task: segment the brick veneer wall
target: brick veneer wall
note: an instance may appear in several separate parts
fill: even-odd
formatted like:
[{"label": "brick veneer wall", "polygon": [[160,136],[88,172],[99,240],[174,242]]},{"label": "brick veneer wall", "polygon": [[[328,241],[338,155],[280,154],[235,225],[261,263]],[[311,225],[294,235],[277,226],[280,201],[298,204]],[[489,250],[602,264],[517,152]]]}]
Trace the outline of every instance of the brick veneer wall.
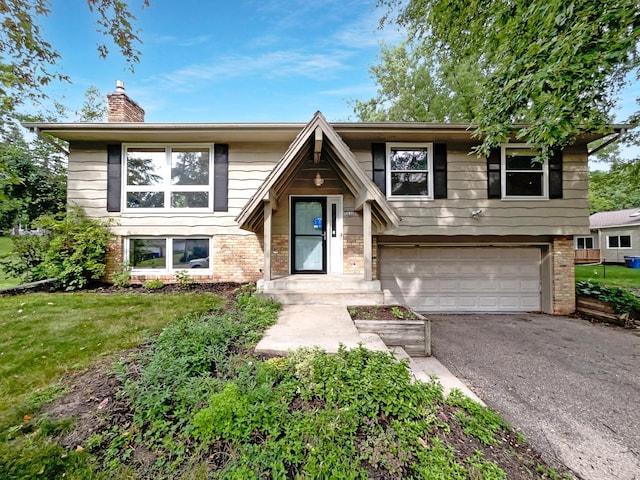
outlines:
[{"label": "brick veneer wall", "polygon": [[272,244],[271,267],[272,276],[288,275],[289,271],[289,246],[288,235],[272,235]]},{"label": "brick veneer wall", "polygon": [[[263,240],[261,236],[251,235],[218,235],[213,237],[212,248],[210,253],[211,263],[213,267],[213,274],[201,275],[190,275],[195,281],[204,283],[223,282],[250,282],[260,280],[263,276],[262,270],[264,266],[263,245]],[[107,265],[106,280],[110,281],[112,273],[120,271],[123,259],[124,238],[118,237],[111,242],[107,257]],[[175,276],[171,274],[162,274],[140,275],[132,274],[132,283],[141,283],[149,279],[160,279],[167,283],[175,283]]]},{"label": "brick veneer wall", "polygon": [[343,234],[343,274],[357,274],[364,275],[363,240],[363,235],[347,234]]},{"label": "brick veneer wall", "polygon": [[553,287],[553,314],[565,315],[575,312],[575,293],[574,256],[574,242],[572,236],[555,237],[552,244],[552,265]]}]

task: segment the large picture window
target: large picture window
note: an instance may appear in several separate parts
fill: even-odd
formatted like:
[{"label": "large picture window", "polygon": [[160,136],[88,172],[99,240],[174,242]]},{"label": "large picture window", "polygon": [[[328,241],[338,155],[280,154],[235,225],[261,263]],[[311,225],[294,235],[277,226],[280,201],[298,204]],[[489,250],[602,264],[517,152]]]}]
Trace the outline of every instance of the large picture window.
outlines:
[{"label": "large picture window", "polygon": [[612,249],[632,249],[631,240],[631,235],[608,235],[607,238],[607,248]]},{"label": "large picture window", "polygon": [[533,160],[538,156],[538,151],[526,145],[506,145],[502,147],[502,186],[503,198],[548,198],[547,188],[548,164]]},{"label": "large picture window", "polygon": [[185,270],[192,273],[201,273],[201,270],[211,270],[210,255],[210,239],[197,237],[142,237],[140,238],[129,238],[127,244],[128,248],[127,257],[133,271],[152,271],[172,272],[180,270]]},{"label": "large picture window", "polygon": [[128,210],[142,210],[147,211],[170,210],[207,211],[212,210],[213,194],[213,183],[211,147],[198,145],[190,146],[144,146],[130,145],[125,147],[125,205]]},{"label": "large picture window", "polygon": [[392,198],[433,198],[433,153],[432,144],[408,144],[388,143],[387,148],[387,197]]}]

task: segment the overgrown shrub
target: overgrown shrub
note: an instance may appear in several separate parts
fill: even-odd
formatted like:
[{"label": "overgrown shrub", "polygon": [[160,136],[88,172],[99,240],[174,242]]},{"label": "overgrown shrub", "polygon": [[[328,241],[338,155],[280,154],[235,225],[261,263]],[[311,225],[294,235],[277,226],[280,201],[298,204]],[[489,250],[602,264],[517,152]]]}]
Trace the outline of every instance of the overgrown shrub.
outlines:
[{"label": "overgrown shrub", "polygon": [[13,236],[14,244],[13,254],[2,262],[2,268],[8,273],[16,275],[27,281],[54,278],[58,280],[61,287],[67,290],[74,290],[82,288],[92,281],[102,278],[105,273],[106,254],[112,234],[109,229],[109,223],[88,218],[81,209],[75,208],[65,213],[39,217],[33,224],[44,231],[44,236]]},{"label": "overgrown shrub", "polygon": [[610,287],[586,281],[576,283],[576,295],[581,296],[594,298],[601,301],[609,303],[617,314],[629,314],[637,318],[640,316],[640,297],[630,291],[617,287]]},{"label": "overgrown shrub", "polygon": [[41,217],[36,221],[36,225],[48,232],[50,239],[49,247],[42,263],[37,269],[42,277],[58,279],[64,289],[73,290],[82,288],[92,281],[104,277],[106,266],[106,256],[112,234],[109,228],[110,223],[88,218],[81,209],[75,208],[63,214]]}]

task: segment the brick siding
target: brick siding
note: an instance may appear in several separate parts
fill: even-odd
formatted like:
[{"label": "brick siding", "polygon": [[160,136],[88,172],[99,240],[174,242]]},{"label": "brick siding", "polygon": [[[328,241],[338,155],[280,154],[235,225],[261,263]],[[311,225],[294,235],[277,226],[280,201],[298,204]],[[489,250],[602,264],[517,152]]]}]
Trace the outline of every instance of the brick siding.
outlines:
[{"label": "brick siding", "polygon": [[107,95],[108,105],[107,114],[108,122],[144,122],[145,111],[134,101],[129,98],[125,93],[112,93]]},{"label": "brick siding", "polygon": [[553,306],[553,314],[566,315],[575,312],[575,287],[574,264],[574,242],[572,236],[554,238],[552,246]]}]

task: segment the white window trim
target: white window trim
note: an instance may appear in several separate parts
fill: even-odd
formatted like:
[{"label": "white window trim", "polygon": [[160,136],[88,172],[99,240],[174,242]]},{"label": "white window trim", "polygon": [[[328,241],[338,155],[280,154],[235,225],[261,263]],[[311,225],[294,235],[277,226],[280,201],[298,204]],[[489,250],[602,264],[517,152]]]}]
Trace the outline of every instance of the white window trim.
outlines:
[{"label": "white window trim", "polygon": [[[187,236],[139,236],[133,235],[125,238],[123,257],[129,263],[131,250],[131,240],[159,240],[166,239],[167,260],[167,264],[172,263],[164,268],[137,268],[131,265],[131,273],[135,275],[159,275],[174,274],[177,272],[185,272],[191,275],[209,275],[213,273],[213,266],[211,258],[212,248],[212,238],[205,235],[201,236],[197,235]],[[203,239],[207,239],[209,248],[209,267],[192,269],[182,268],[173,268],[172,262],[173,244],[173,240],[190,239],[194,238]]]},{"label": "white window trim", "polygon": [[[629,250],[633,248],[632,240],[632,236],[627,234],[619,234],[617,235],[608,235],[606,236],[607,240],[607,249],[614,250]],[[612,238],[613,237],[618,237],[618,244],[620,244],[620,237],[629,237],[629,241],[630,245],[629,247],[622,247],[620,246],[616,247],[612,247],[610,244],[610,238]]]},{"label": "white window trim", "polygon": [[[586,239],[591,239],[592,243],[592,245],[595,245],[595,241],[594,236],[579,236],[575,237],[575,250],[580,249],[578,245],[579,238],[580,239],[584,239],[586,245]],[[594,249],[594,247],[590,248],[585,248],[587,247],[581,249],[586,250]]]},{"label": "white window trim", "polygon": [[[418,199],[423,200],[434,200],[434,181],[433,158],[433,143],[397,142],[390,142],[386,144],[386,185],[387,199],[395,201],[410,200]],[[427,183],[428,195],[392,195],[391,182],[391,148],[413,148],[427,148],[427,175],[428,181]],[[421,172],[424,170],[418,170],[414,172]]]},{"label": "white window trim", "polygon": [[[122,173],[121,178],[121,199],[122,211],[128,213],[186,213],[202,213],[213,212],[215,174],[214,169],[214,144],[210,143],[131,143],[122,145],[121,156]],[[205,190],[202,186],[186,185],[171,185],[171,148],[205,148],[209,150],[209,184]],[[162,172],[165,183],[161,185],[154,185],[150,186],[142,185],[131,186],[127,185],[128,168],[127,159],[127,152],[129,148],[165,148],[166,161]],[[171,191],[192,192],[205,192],[209,194],[208,204],[207,208],[171,208]],[[132,192],[146,192],[149,191],[164,192],[164,208],[135,208],[127,206],[127,193]]]},{"label": "white window trim", "polygon": [[[542,174],[542,195],[538,196],[525,196],[507,195],[507,179],[506,156],[506,148],[515,149],[519,148],[526,149],[531,149],[536,147],[534,145],[526,143],[503,143],[501,146],[501,185],[502,199],[507,200],[548,200],[549,198],[548,188],[549,180],[548,160],[543,163]],[[531,172],[531,170],[510,170],[510,172]]]}]

